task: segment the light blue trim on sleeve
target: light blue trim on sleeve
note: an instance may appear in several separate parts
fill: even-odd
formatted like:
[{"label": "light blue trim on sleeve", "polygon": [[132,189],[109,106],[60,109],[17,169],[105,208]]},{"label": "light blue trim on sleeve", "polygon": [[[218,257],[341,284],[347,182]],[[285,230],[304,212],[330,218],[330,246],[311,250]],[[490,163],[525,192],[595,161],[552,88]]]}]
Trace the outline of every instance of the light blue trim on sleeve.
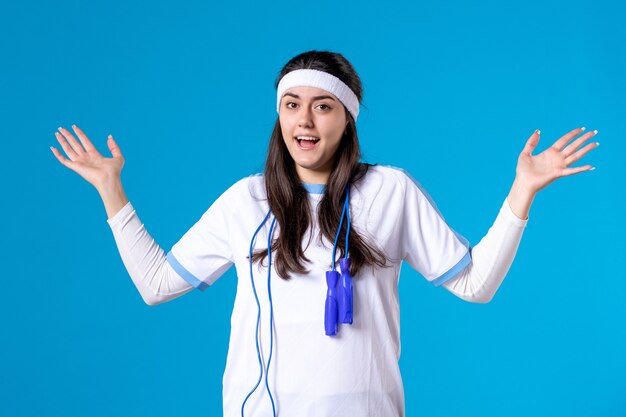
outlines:
[{"label": "light blue trim on sleeve", "polygon": [[198,279],[183,266],[178,261],[170,250],[166,256],[167,260],[174,270],[186,281],[191,285],[196,288],[203,291],[210,286],[208,284]]},{"label": "light blue trim on sleeve", "polygon": [[436,287],[440,286],[446,282],[453,278],[467,266],[471,261],[471,255],[469,250],[464,257],[455,265],[442,275],[430,282]]}]

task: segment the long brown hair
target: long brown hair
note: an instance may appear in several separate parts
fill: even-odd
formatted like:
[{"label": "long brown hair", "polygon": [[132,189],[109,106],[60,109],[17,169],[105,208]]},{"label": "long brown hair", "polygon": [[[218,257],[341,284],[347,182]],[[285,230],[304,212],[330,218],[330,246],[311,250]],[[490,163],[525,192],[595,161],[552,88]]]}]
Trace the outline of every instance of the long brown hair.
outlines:
[{"label": "long brown hair", "polygon": [[[272,242],[271,251],[277,255],[274,261],[276,270],[281,278],[288,280],[291,273],[304,274],[308,272],[303,265],[303,261],[310,262],[304,253],[302,245],[303,237],[311,223],[307,193],[296,172],[295,163],[290,154],[284,141],[279,120],[277,119],[270,139],[264,173],[265,186],[269,206],[279,226],[279,236]],[[361,154],[355,122],[350,113],[345,110],[349,122],[334,157],[333,166],[318,211],[321,240],[322,235],[333,243],[339,226],[347,185],[356,183],[367,174],[369,164],[360,163]],[[340,54],[326,51],[308,51],[294,57],[282,68],[275,82],[275,88],[285,74],[298,69],[313,69],[323,71],[333,75],[345,83],[355,94],[360,102],[362,98],[362,87],[360,79],[350,62]],[[386,266],[386,258],[383,252],[352,228],[349,234],[349,254],[351,261],[351,275],[357,279],[359,270],[364,266]],[[345,236],[348,223],[344,221],[337,245],[340,255],[336,259],[345,256]],[[253,262],[263,261],[267,255],[267,248],[253,252]]]}]

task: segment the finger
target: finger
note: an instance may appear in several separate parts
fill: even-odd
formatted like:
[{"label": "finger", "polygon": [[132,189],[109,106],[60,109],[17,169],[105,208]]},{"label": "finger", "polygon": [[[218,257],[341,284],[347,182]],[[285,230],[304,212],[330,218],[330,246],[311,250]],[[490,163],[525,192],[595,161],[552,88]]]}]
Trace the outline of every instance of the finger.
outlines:
[{"label": "finger", "polygon": [[73,161],[79,158],[79,156],[66,141],[64,136],[57,132],[55,132],[55,136],[63,149],[70,159]]},{"label": "finger", "polygon": [[584,166],[571,168],[567,168],[562,171],[561,176],[568,176],[576,174],[581,172],[588,171],[595,169],[595,168],[590,165],[586,165]]},{"label": "finger", "polygon": [[123,158],[121,151],[119,147],[113,138],[112,135],[109,135],[107,143],[113,157],[116,158]]},{"label": "finger", "polygon": [[60,163],[69,168],[73,161],[71,161],[67,159],[55,148],[51,146],[50,148],[52,151],[54,155]]},{"label": "finger", "polygon": [[528,139],[522,152],[523,153],[529,156],[531,156],[532,151],[534,150],[538,143],[540,139],[540,130],[537,129]]},{"label": "finger", "polygon": [[594,130],[582,136],[564,148],[562,152],[564,156],[568,157],[572,155],[584,142],[596,134],[597,134],[597,130]]},{"label": "finger", "polygon": [[566,166],[568,166],[576,162],[580,159],[586,154],[590,151],[600,145],[597,141],[593,143],[589,143],[584,147],[576,152],[572,155],[565,159]]},{"label": "finger", "polygon": [[552,147],[560,152],[569,141],[576,136],[585,130],[585,129],[586,128],[582,127],[573,130],[559,138],[552,146]]},{"label": "finger", "polygon": [[98,152],[91,142],[81,129],[76,126],[77,125],[72,125],[72,127],[76,133],[82,144],[87,152]]},{"label": "finger", "polygon": [[83,148],[74,137],[68,130],[61,127],[58,128],[58,129],[68,142],[69,144],[78,156],[81,156],[85,151]]}]

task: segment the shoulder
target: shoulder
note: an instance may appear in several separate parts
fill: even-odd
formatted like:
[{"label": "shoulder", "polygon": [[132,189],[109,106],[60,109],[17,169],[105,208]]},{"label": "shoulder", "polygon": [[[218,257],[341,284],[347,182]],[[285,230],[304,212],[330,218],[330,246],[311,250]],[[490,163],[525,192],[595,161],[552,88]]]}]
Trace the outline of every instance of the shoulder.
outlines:
[{"label": "shoulder", "polygon": [[369,168],[365,177],[365,182],[373,185],[377,188],[384,189],[382,188],[398,187],[405,188],[412,183],[418,184],[417,182],[411,175],[411,174],[402,168],[389,165],[372,164],[367,167]]},{"label": "shoulder", "polygon": [[406,196],[408,177],[401,169],[391,166],[375,164],[365,164],[367,169],[364,175],[357,179],[353,184],[354,195],[364,206],[379,205],[382,207],[395,206],[399,206],[403,204]]},{"label": "shoulder", "polygon": [[367,173],[364,179],[363,192],[371,197],[380,198],[387,202],[387,204],[404,204],[407,200],[412,201],[418,200],[423,201],[427,200],[430,204],[434,206],[434,202],[425,187],[409,172],[402,168],[394,166],[376,164],[378,165],[370,165]]},{"label": "shoulder", "polygon": [[249,192],[255,193],[261,190],[265,191],[264,176],[262,173],[255,173],[238,180],[231,188],[240,192],[250,191]]},{"label": "shoulder", "polygon": [[244,177],[237,181],[222,193],[218,200],[221,200],[225,204],[235,204],[248,203],[253,200],[266,200],[265,188],[263,175],[257,173]]}]

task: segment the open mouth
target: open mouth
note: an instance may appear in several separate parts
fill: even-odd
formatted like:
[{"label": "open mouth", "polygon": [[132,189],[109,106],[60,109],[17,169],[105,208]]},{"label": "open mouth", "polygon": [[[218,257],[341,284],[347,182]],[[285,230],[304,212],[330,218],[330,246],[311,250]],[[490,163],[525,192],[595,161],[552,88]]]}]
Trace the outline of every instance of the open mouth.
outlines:
[{"label": "open mouth", "polygon": [[296,140],[300,149],[313,149],[315,146],[320,140],[320,139],[315,137],[309,136],[298,136],[293,138]]}]

